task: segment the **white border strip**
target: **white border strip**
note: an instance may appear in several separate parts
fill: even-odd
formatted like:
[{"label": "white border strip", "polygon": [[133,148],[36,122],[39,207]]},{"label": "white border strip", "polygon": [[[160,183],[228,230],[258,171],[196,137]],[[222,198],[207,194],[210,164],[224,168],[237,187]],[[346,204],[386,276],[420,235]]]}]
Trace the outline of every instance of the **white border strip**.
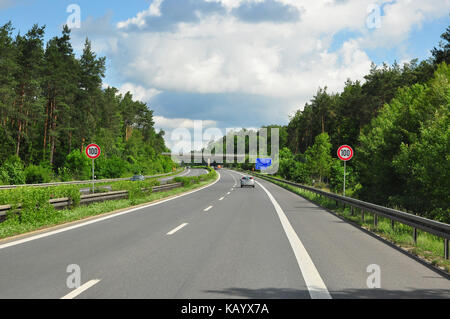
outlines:
[{"label": "white border strip", "polygon": [[70,293],[60,299],[73,299],[75,298],[87,290],[95,285],[101,281],[97,279],[96,280],[92,280],[83,285],[78,288],[74,290]]},{"label": "white border strip", "polygon": [[188,225],[188,223],[183,223],[185,224],[182,224],[166,234],[169,236],[170,236],[174,234]]},{"label": "white border strip", "polygon": [[96,223],[120,216],[131,213],[137,211],[146,209],[146,208],[158,205],[180,198],[197,192],[207,188],[211,187],[220,181],[222,176],[218,172],[219,178],[215,182],[211,184],[192,191],[187,193],[154,203],[143,206],[118,213],[98,218],[87,222],[83,222],[79,224],[41,234],[15,241],[1,245],[0,246],[0,250],[22,244],[39,239],[55,235],[61,233],[79,228]]}]

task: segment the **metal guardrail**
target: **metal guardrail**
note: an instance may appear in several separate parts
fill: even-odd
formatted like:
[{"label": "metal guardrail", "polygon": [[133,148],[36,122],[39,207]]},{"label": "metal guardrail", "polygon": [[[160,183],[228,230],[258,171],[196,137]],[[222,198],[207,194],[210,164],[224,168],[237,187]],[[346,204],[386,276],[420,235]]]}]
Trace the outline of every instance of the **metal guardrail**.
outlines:
[{"label": "metal guardrail", "polygon": [[336,204],[341,203],[345,205],[349,205],[354,213],[354,208],[360,208],[363,220],[365,212],[369,212],[374,214],[374,222],[376,227],[378,224],[378,216],[382,216],[391,220],[393,228],[395,222],[397,222],[413,227],[413,238],[415,243],[417,244],[417,230],[421,230],[428,233],[435,235],[444,239],[444,255],[445,259],[449,259],[449,251],[450,225],[397,210],[381,206],[355,199],[327,192],[293,182],[258,173],[250,172],[252,175],[266,179],[283,183],[317,194],[336,201]]},{"label": "metal guardrail", "polygon": [[[82,195],[80,201],[80,205],[85,205],[97,202],[101,202],[109,200],[127,199],[129,195],[129,192],[125,190],[126,191],[115,191],[111,192],[94,194],[86,195]],[[63,209],[68,207],[72,205],[71,198],[62,198],[58,199],[53,199],[48,202],[57,209]],[[155,193],[169,190],[177,188],[182,187],[183,183],[174,183],[158,186],[152,187],[152,192]],[[12,205],[4,205],[0,207],[0,222],[6,218],[8,212],[12,209]],[[20,212],[21,207],[19,204],[16,209],[16,212]]]},{"label": "metal guardrail", "polygon": [[[73,185],[92,185],[92,183],[97,184],[109,183],[113,182],[124,181],[129,181],[131,178],[119,178],[115,179],[107,179],[99,180],[91,181],[93,180],[78,181],[62,182],[48,183],[36,184],[14,185],[0,185],[0,190],[6,190],[18,188],[23,187],[50,187],[54,186]],[[147,179],[167,176],[175,173],[171,172],[172,173],[161,174],[150,176],[145,176],[145,179]],[[177,172],[180,173],[187,169]]]}]

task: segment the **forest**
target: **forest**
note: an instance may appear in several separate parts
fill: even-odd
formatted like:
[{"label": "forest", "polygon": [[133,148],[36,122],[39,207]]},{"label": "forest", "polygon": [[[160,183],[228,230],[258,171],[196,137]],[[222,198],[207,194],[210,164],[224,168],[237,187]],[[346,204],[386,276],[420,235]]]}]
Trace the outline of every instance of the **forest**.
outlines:
[{"label": "forest", "polygon": [[[310,101],[291,117],[288,125],[271,125],[266,128],[280,128],[280,168],[278,174],[283,178],[337,192],[343,192],[343,163],[337,159],[336,153],[339,146],[345,144],[352,146],[356,155],[347,165],[347,195],[380,205],[397,208],[448,223],[450,222],[450,133],[449,122],[450,100],[450,27],[448,27],[436,47],[431,50],[432,56],[423,62],[416,59],[402,65],[374,65],[362,81],[348,79],[341,92],[329,92],[327,87],[320,88]],[[164,131],[157,132],[154,127],[153,112],[145,103],[134,100],[131,93],[121,94],[117,88],[103,86],[106,58],[95,55],[87,38],[81,56],[77,58],[71,45],[70,30],[65,26],[61,35],[44,43],[45,27],[36,25],[24,35],[14,33],[14,25],[10,22],[0,27],[0,141],[0,184],[22,184],[90,178],[90,162],[84,154],[84,148],[92,142],[102,146],[102,155],[96,162],[97,178],[124,177],[139,173],[150,174],[172,171],[175,165],[170,158],[158,155],[168,150],[164,142]],[[252,164],[243,164],[242,168],[252,169]]]},{"label": "forest", "polygon": [[60,35],[44,43],[45,26],[34,25],[26,34],[13,35],[14,29],[12,22],[0,26],[0,126],[0,184],[19,184],[78,179],[89,179],[91,163],[84,154],[84,150],[91,142],[102,146],[102,155],[96,162],[96,178],[126,177],[137,173],[148,174],[159,173],[172,171],[175,164],[170,159],[158,155],[167,150],[164,141],[164,131],[156,132],[153,119],[153,111],[144,103],[134,100],[131,93],[120,94],[117,88],[110,87],[104,88],[103,81],[106,69],[104,57],[98,57],[91,47],[91,42],[87,38],[81,57],[76,57],[71,42],[70,29],[66,25]]},{"label": "forest", "polygon": [[[450,26],[442,36],[442,41],[432,51],[432,57],[420,62],[416,59],[402,66],[397,64],[377,66],[373,64],[369,74],[365,76],[363,81],[353,81],[348,79],[342,92],[329,92],[326,87],[320,88],[310,101],[291,118],[287,126],[273,125],[265,127],[280,129],[280,158],[278,175],[287,179],[339,193],[343,193],[344,164],[337,157],[337,151],[340,145],[351,145],[355,151],[355,157],[347,164],[347,195],[373,203],[399,209],[448,223],[450,221]],[[251,170],[254,165],[247,163],[238,166]]]}]

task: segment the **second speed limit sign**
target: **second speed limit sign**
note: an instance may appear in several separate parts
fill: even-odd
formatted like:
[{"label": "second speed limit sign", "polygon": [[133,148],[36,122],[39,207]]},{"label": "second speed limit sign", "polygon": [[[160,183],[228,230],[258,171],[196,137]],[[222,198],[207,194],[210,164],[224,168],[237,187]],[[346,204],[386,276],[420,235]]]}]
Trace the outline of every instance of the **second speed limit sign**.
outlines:
[{"label": "second speed limit sign", "polygon": [[338,156],[340,160],[345,161],[350,161],[353,157],[354,153],[353,149],[349,146],[347,145],[343,145],[345,146],[341,146],[338,151]]},{"label": "second speed limit sign", "polygon": [[95,144],[90,144],[86,149],[86,155],[91,159],[97,159],[101,154],[101,150],[99,146]]}]

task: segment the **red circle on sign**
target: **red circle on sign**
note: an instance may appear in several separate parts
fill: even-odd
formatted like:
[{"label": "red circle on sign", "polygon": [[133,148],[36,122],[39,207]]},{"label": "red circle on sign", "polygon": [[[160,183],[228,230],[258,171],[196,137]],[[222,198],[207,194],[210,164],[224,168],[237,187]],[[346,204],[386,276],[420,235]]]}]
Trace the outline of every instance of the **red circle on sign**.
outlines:
[{"label": "red circle on sign", "polygon": [[347,145],[343,145],[345,146],[341,146],[338,150],[338,156],[340,160],[345,161],[349,161],[353,158],[354,154],[354,153],[353,149],[349,146]]},{"label": "red circle on sign", "polygon": [[95,144],[90,144],[92,145],[87,146],[86,151],[86,155],[91,159],[97,159],[101,154],[101,150],[99,146]]}]

